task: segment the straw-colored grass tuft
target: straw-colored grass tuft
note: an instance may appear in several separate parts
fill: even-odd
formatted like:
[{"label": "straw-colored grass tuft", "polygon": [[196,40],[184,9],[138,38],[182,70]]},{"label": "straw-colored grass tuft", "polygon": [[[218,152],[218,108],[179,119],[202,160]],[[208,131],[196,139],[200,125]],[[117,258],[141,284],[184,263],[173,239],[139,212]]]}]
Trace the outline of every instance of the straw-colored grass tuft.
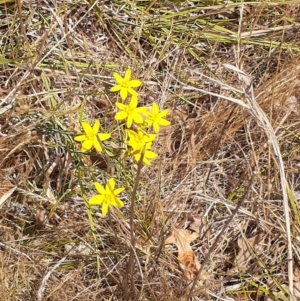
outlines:
[{"label": "straw-colored grass tuft", "polygon": [[[299,158],[300,40],[299,36],[300,8],[298,1],[173,1],[163,0],[141,1],[137,0],[95,1],[0,1],[0,235],[0,282],[1,300],[73,301],[72,300],[274,300],[300,299],[299,254]],[[136,168],[124,158],[118,127],[114,118],[117,96],[108,91],[114,84],[112,72],[124,73],[129,66],[135,76],[144,82],[139,92],[141,105],[150,105],[155,101],[169,110],[170,127],[164,127],[154,147],[159,156],[150,166],[141,168],[133,218],[130,222],[130,199],[124,199],[125,207],[103,218],[98,208],[88,208],[85,201],[94,194],[94,181],[105,183],[109,174],[114,176],[122,186],[134,185]],[[112,139],[105,144],[110,153],[84,155],[73,138],[81,131],[80,122],[84,119],[100,119],[103,132],[112,132]],[[180,267],[178,245],[164,243],[175,228],[199,233],[199,237],[191,242],[190,247],[200,266],[190,279]],[[134,226],[135,251],[130,253],[132,241],[131,222]],[[133,253],[135,263],[131,272],[128,267]]]}]

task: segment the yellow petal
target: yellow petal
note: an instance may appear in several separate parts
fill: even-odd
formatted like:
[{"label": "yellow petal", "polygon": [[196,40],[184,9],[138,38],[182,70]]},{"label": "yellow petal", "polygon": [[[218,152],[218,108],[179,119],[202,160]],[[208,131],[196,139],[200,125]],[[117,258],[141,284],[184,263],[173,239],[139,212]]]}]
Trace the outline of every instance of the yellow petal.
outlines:
[{"label": "yellow petal", "polygon": [[74,140],[80,142],[87,140],[87,136],[85,135],[80,135],[75,137],[74,136]]},{"label": "yellow petal", "polygon": [[157,154],[152,151],[146,151],[145,157],[151,159],[155,159],[157,156]]},{"label": "yellow petal", "polygon": [[102,215],[105,216],[107,215],[108,209],[108,203],[106,202],[104,202],[102,206]]},{"label": "yellow petal", "polygon": [[127,92],[133,96],[138,96],[138,92],[137,92],[130,87],[127,89],[129,91]]},{"label": "yellow petal", "polygon": [[129,139],[134,139],[136,136],[137,135],[136,132],[135,132],[132,130],[127,129],[126,132],[128,140]]},{"label": "yellow petal", "polygon": [[98,140],[96,139],[95,139],[93,144],[97,152],[100,153],[102,152],[102,148]]},{"label": "yellow petal", "polygon": [[98,133],[100,126],[100,121],[98,120],[96,120],[93,126],[93,131],[96,135]]},{"label": "yellow petal", "polygon": [[153,120],[151,119],[146,118],[145,121],[146,126],[149,127],[153,124]]},{"label": "yellow petal", "polygon": [[87,140],[83,142],[82,145],[82,152],[86,152],[90,150],[93,146],[93,141],[91,140]]},{"label": "yellow petal", "polygon": [[155,133],[159,133],[159,126],[158,122],[153,122],[153,128]]},{"label": "yellow petal", "polygon": [[140,152],[136,154],[135,153],[134,157],[137,162],[139,162],[141,158],[141,153]]},{"label": "yellow petal", "polygon": [[118,188],[114,190],[114,195],[117,195],[124,191],[125,188],[123,187],[119,188]]},{"label": "yellow petal", "polygon": [[113,75],[114,78],[116,82],[120,85],[121,85],[124,80],[118,73],[114,72]]},{"label": "yellow petal", "polygon": [[142,147],[142,145],[141,144],[136,142],[137,141],[131,140],[133,141],[128,141],[127,144],[129,146],[133,149],[130,153],[131,156],[133,153],[133,152],[137,151],[139,152]]},{"label": "yellow petal", "polygon": [[129,84],[131,86],[129,87],[134,87],[134,88],[138,87],[143,83],[139,80],[131,80]]},{"label": "yellow petal", "polygon": [[100,141],[104,141],[109,139],[111,136],[111,134],[109,133],[99,133],[98,136],[100,140]]},{"label": "yellow petal", "polygon": [[117,85],[113,86],[110,90],[110,92],[116,92],[120,90],[121,89],[121,85]]},{"label": "yellow petal", "polygon": [[127,128],[130,128],[133,122],[133,118],[130,116],[128,116],[127,121],[127,125],[126,123]]},{"label": "yellow petal", "polygon": [[143,161],[143,163],[148,166],[152,165],[151,164],[150,161],[146,158],[144,156]]},{"label": "yellow petal", "polygon": [[136,108],[138,103],[138,99],[137,94],[136,95],[132,95],[132,97],[129,105],[131,109],[132,108]]},{"label": "yellow petal", "polygon": [[114,178],[110,178],[107,183],[106,186],[106,191],[111,193],[112,195],[115,187],[115,182]]},{"label": "yellow petal", "polygon": [[83,128],[86,135],[89,136],[93,136],[94,133],[92,128],[88,122],[84,121],[82,121],[81,124]]},{"label": "yellow petal", "polygon": [[125,80],[129,81],[131,76],[131,69],[127,69],[125,75],[124,80]]},{"label": "yellow petal", "polygon": [[117,104],[115,104],[118,109],[119,107],[119,109],[124,111],[124,109],[125,111],[127,106],[121,103],[117,102],[115,103]]},{"label": "yellow petal", "polygon": [[159,119],[159,124],[165,126],[166,126],[170,125],[170,121],[169,121],[165,119],[161,119],[163,118]]},{"label": "yellow petal", "polygon": [[118,112],[115,116],[115,120],[122,120],[127,118],[128,114],[126,112],[122,111],[120,112]]},{"label": "yellow petal", "polygon": [[101,195],[105,195],[106,192],[104,188],[100,183],[96,182],[94,184],[96,189]]},{"label": "yellow petal", "polygon": [[147,112],[148,114],[147,109],[148,111],[147,107],[141,106],[143,107],[138,107],[137,109],[139,113],[140,111],[143,115],[147,116]]},{"label": "yellow petal", "polygon": [[141,124],[139,123],[143,123],[144,120],[143,119],[139,114],[134,114],[133,119],[135,122]]},{"label": "yellow petal", "polygon": [[124,204],[119,198],[115,198],[115,206],[119,207],[123,207],[124,205]]},{"label": "yellow petal", "polygon": [[94,196],[90,199],[88,203],[90,204],[88,205],[101,205],[103,202],[104,197],[101,195],[98,195]]},{"label": "yellow petal", "polygon": [[163,117],[167,115],[169,110],[167,109],[164,110],[159,113],[159,117]]},{"label": "yellow petal", "polygon": [[127,88],[121,88],[120,92],[120,96],[122,100],[125,100],[127,98],[128,92]]},{"label": "yellow petal", "polygon": [[159,107],[157,103],[153,103],[152,110],[152,114],[156,114],[155,115],[159,113]]},{"label": "yellow petal", "polygon": [[145,142],[151,142],[155,140],[157,135],[155,134],[146,134],[145,137],[146,135]]}]

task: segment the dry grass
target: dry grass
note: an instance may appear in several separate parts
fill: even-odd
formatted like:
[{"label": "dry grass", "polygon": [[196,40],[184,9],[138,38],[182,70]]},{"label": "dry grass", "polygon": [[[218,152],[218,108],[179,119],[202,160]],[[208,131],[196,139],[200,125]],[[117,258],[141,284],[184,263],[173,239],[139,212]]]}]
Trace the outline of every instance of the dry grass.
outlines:
[{"label": "dry grass", "polygon": [[[294,284],[295,301],[300,297],[299,261],[300,257],[299,177],[300,51],[300,4],[296,1],[243,1],[189,1],[82,1],[0,1],[0,180],[1,230],[0,253],[0,282],[1,300],[61,300],[278,300]],[[122,185],[134,184],[135,167],[123,162],[118,144],[120,137],[114,119],[113,105],[118,97],[108,92],[113,83],[112,71],[124,72],[130,66],[137,77],[144,81],[139,96],[145,105],[156,101],[169,109],[172,126],[163,130],[155,146],[159,156],[150,168],[142,167],[134,218],[136,240],[134,273],[128,276],[128,263],[130,251],[130,201],[125,199],[126,206],[103,219],[96,207],[90,212],[84,201],[94,194],[93,180],[104,182],[112,173]],[[199,238],[191,245],[201,265],[201,278],[190,283],[179,268],[176,247],[164,243],[173,226],[193,232],[191,225],[195,217],[202,219]],[[79,118],[101,119],[102,130],[114,133],[112,141],[107,144],[113,156],[82,155],[72,137],[80,130]],[[288,247],[292,249],[293,259],[289,260]],[[285,213],[284,205],[290,207]]]}]

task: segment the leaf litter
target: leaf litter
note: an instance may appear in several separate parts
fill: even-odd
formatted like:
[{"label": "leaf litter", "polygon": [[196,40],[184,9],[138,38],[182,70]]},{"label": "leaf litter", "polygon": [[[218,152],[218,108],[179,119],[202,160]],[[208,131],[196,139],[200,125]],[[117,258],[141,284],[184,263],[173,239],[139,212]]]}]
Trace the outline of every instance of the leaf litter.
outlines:
[{"label": "leaf litter", "polygon": [[[199,233],[195,232],[191,233],[184,229],[178,229],[173,225],[173,229],[171,235],[166,239],[165,244],[175,244],[178,249],[178,259],[180,267],[188,280],[193,280],[197,274],[200,268],[200,263],[195,254],[191,246],[192,242],[199,238]],[[205,280],[204,278],[199,280]],[[202,277],[200,274],[200,278]]]}]

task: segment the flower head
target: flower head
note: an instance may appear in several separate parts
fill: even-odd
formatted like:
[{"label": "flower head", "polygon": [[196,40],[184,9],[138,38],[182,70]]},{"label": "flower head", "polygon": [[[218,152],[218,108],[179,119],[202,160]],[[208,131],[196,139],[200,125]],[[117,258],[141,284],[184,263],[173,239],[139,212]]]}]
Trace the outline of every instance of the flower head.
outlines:
[{"label": "flower head", "polygon": [[126,130],[128,141],[125,143],[129,146],[134,150],[141,150],[144,146],[146,143],[151,142],[156,138],[156,134],[148,134],[143,131],[139,129],[136,131],[130,130]]},{"label": "flower head", "polygon": [[100,183],[96,182],[94,183],[97,191],[99,192],[99,195],[93,196],[89,201],[89,205],[102,205],[102,213],[104,216],[107,214],[109,206],[122,207],[124,206],[124,203],[116,196],[118,195],[125,189],[124,187],[115,189],[115,180],[111,177],[106,184],[105,189]]},{"label": "flower head", "polygon": [[166,126],[170,125],[170,122],[167,120],[162,117],[164,117],[168,114],[168,110],[166,109],[160,112],[159,109],[159,107],[157,103],[153,103],[151,111],[146,113],[145,115],[147,119],[146,118],[146,122],[150,127],[152,124],[154,132],[157,133],[159,132],[159,125]]},{"label": "flower head", "polygon": [[108,133],[98,133],[100,126],[100,121],[96,120],[93,126],[93,127],[86,121],[82,121],[81,124],[84,131],[84,134],[76,136],[74,139],[75,141],[82,142],[82,152],[86,152],[90,150],[94,146],[97,152],[101,152],[102,148],[99,142],[100,139],[100,141],[104,141],[110,138],[112,134]]},{"label": "flower head", "polygon": [[134,156],[134,158],[138,163],[140,160],[143,153],[143,163],[146,165],[150,166],[151,164],[149,159],[155,159],[157,156],[157,154],[151,150],[152,144],[152,142],[147,142],[149,143],[145,143],[142,148],[138,149],[133,149],[129,154]]},{"label": "flower head", "polygon": [[137,95],[132,95],[131,102],[127,105],[117,102],[116,103],[116,107],[120,109],[120,110],[115,116],[115,120],[120,120],[127,119],[127,127],[130,128],[133,122],[133,121],[139,124],[143,123],[144,121],[143,117],[141,116],[141,112],[142,113],[146,114],[148,108],[144,107],[137,107],[138,104]]},{"label": "flower head", "polygon": [[128,94],[135,95],[137,96],[138,93],[134,90],[131,88],[136,88],[140,86],[143,83],[139,80],[130,80],[131,74],[131,69],[127,69],[127,70],[123,79],[118,73],[113,73],[114,78],[117,84],[110,89],[111,92],[115,92],[120,91],[120,95],[122,100],[125,100]]}]

